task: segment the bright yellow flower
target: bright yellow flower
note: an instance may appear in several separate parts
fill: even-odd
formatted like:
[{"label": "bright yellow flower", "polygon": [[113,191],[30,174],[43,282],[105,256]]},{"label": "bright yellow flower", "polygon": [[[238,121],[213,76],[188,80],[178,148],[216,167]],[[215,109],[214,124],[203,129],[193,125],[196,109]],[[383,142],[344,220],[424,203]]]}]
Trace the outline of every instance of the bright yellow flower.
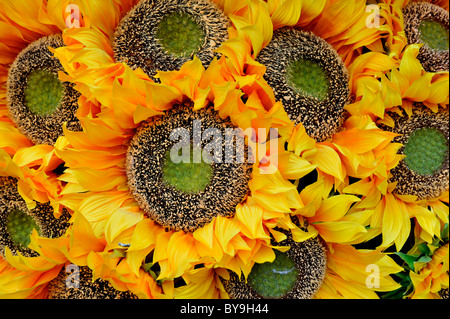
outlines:
[{"label": "bright yellow flower", "polygon": [[[448,273],[449,269],[449,244],[447,243],[434,251],[431,257],[431,261],[427,263],[420,269],[411,270],[410,273],[411,280],[414,286],[414,292],[408,297],[412,299],[442,299],[439,293],[444,290],[449,288],[449,277]],[[448,292],[447,297],[448,299]]]},{"label": "bright yellow flower", "polygon": [[[61,273],[69,273],[83,267],[90,266],[94,263],[97,255],[102,253],[106,248],[104,239],[95,236],[86,220],[79,214],[75,214],[74,223],[62,237],[51,239],[38,236],[37,232],[33,233],[30,247],[39,254],[34,257],[25,257],[20,254],[13,256],[8,248],[5,253],[5,257],[0,260],[0,297],[5,298],[34,298],[43,299],[60,292],[53,291],[58,287],[57,281]],[[131,291],[136,295],[151,298],[159,294],[154,280],[147,274],[140,277],[120,276],[120,267],[116,267],[112,273],[93,273],[91,281],[99,279],[107,282],[118,291]],[[72,288],[68,286],[64,289],[69,295]],[[89,280],[83,284],[89,284]]]},{"label": "bright yellow flower", "polygon": [[[57,151],[68,167],[61,179],[67,183],[63,194],[78,196],[68,205],[79,212],[92,224],[96,236],[103,236],[112,247],[120,249],[119,243],[130,245],[126,252],[126,260],[132,273],[138,276],[146,256],[153,253],[152,261],[160,266],[158,281],[191,275],[195,265],[202,264],[228,268],[238,272],[248,273],[254,262],[267,260],[274,256],[270,245],[270,234],[272,227],[290,224],[289,213],[302,205],[295,186],[286,178],[299,178],[314,169],[313,165],[299,157],[288,154],[278,155],[280,141],[264,144],[266,135],[254,135],[256,162],[253,166],[253,174],[248,184],[250,193],[235,209],[234,218],[216,216],[204,226],[192,232],[164,228],[147,218],[130,192],[126,172],[126,162],[127,146],[141,122],[172,109],[174,104],[191,100],[193,111],[202,110],[211,102],[221,118],[229,118],[234,125],[244,130],[254,128],[257,134],[259,129],[283,128],[288,120],[278,104],[268,110],[261,104],[258,94],[265,93],[255,84],[249,84],[249,88],[254,94],[244,104],[238,82],[247,80],[228,81],[230,74],[227,69],[228,61],[224,58],[212,61],[206,70],[197,58],[184,64],[180,70],[160,72],[156,76],[161,83],[155,83],[138,69],[133,72],[125,63],[114,63],[111,48],[104,35],[94,30],[81,28],[74,30],[65,30],[66,47],[53,50],[67,71],[67,78],[74,82],[83,95],[80,99],[80,117],[84,132],[74,132],[64,129],[64,135],[61,139],[66,144]],[[98,57],[94,63],[92,56]]]}]

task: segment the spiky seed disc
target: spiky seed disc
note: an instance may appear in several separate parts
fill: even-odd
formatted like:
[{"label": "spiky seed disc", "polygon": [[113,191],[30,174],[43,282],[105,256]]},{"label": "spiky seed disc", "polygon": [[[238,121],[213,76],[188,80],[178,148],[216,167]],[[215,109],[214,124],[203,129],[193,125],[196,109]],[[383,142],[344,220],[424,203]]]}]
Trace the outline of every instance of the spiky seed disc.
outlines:
[{"label": "spiky seed disc", "polygon": [[412,2],[403,9],[404,23],[405,34],[408,40],[408,44],[421,43],[425,43],[420,49],[418,57],[424,69],[429,72],[449,71],[449,12],[437,5],[426,2]]},{"label": "spiky seed disc", "polygon": [[[202,158],[198,163],[194,162],[194,157],[193,155],[194,151],[192,146],[190,146],[189,151],[190,155],[187,161],[183,161],[179,163],[174,163],[171,159],[171,153],[169,150],[165,156],[163,166],[163,182],[167,185],[171,186],[180,191],[187,193],[198,193],[205,190],[211,180],[213,172],[213,167]],[[179,157],[183,156],[181,150],[179,150]]]},{"label": "spiky seed disc", "polygon": [[63,267],[56,278],[49,282],[48,289],[48,299],[137,299],[137,296],[129,291],[121,291],[117,290],[107,281],[99,278],[94,281],[92,271],[86,266],[79,266],[70,265]]},{"label": "spiky seed disc", "polygon": [[28,247],[30,240],[30,235],[33,229],[36,229],[36,231],[41,232],[35,220],[29,215],[25,212],[21,211],[17,209],[13,209],[7,217],[6,228],[9,234],[12,241],[16,246],[24,248]]},{"label": "spiky seed disc", "polygon": [[408,195],[416,195],[420,199],[428,199],[438,197],[449,188],[449,113],[448,109],[439,109],[438,113],[433,112],[421,103],[414,103],[412,115],[410,117],[403,111],[402,117],[396,113],[389,113],[395,122],[394,127],[380,126],[386,130],[401,134],[392,141],[404,145],[399,149],[399,153],[407,156],[391,171],[392,177],[391,181],[397,182],[395,192],[399,194]]},{"label": "spiky seed disc", "polygon": [[283,296],[293,289],[297,280],[298,280],[299,271],[296,267],[295,262],[285,254],[275,250],[275,259],[272,263],[267,262],[262,264],[255,264],[248,278],[248,283],[255,292],[265,298],[279,298]]},{"label": "spiky seed disc", "polygon": [[301,122],[309,135],[318,141],[322,141],[333,135],[342,125],[344,118],[344,106],[349,102],[348,72],[342,60],[334,49],[326,41],[312,33],[285,27],[275,31],[271,42],[262,50],[257,59],[261,63],[267,67],[264,77],[274,91],[276,99],[282,101],[284,107],[291,120],[297,123]]},{"label": "spiky seed disc", "polygon": [[438,293],[442,300],[443,299],[449,299],[449,288],[445,288],[447,289],[441,289]]},{"label": "spiky seed disc", "polygon": [[[163,116],[156,117],[143,123],[131,141],[127,153],[126,168],[129,186],[132,194],[140,206],[150,217],[161,225],[171,229],[192,232],[208,223],[216,216],[230,217],[234,215],[236,206],[244,200],[249,190],[248,185],[251,175],[253,165],[246,160],[242,161],[237,158],[236,145],[239,141],[236,137],[226,138],[228,129],[236,129],[230,121],[221,119],[218,114],[210,107],[196,111],[192,110],[193,103],[187,102],[175,106]],[[170,138],[172,132],[180,132],[184,129],[188,134],[191,145],[205,150],[205,146],[211,142],[209,138],[205,140],[205,129],[217,129],[222,138],[219,145],[222,155],[228,154],[228,158],[220,163],[216,161],[211,162],[212,173],[208,184],[194,191],[187,191],[182,187],[175,187],[165,179],[164,170],[167,153],[171,151],[178,142]],[[170,169],[183,169],[183,162],[179,166],[173,165]],[[194,121],[200,122],[199,130],[194,129]],[[244,146],[245,159],[247,159],[248,147]],[[229,154],[227,149],[233,150],[233,154]],[[184,176],[181,180],[185,181],[189,176]]]},{"label": "spiky seed disc", "polygon": [[216,4],[208,0],[170,0],[166,1],[142,0],[121,20],[115,32],[113,49],[115,54],[115,59],[119,62],[124,62],[134,69],[139,67],[150,76],[154,76],[157,71],[167,71],[179,69],[185,62],[191,60],[195,54],[206,68],[216,55],[215,51],[228,37],[227,29],[230,25],[229,19]]},{"label": "spiky seed disc", "polygon": [[37,256],[36,252],[27,247],[30,241],[31,232],[33,228],[37,230],[40,236],[50,238],[55,238],[63,235],[69,224],[70,214],[64,209],[62,214],[57,220],[53,214],[53,209],[49,203],[37,203],[33,210],[29,210],[25,202],[20,195],[17,189],[17,179],[9,177],[0,177],[0,256],[4,255],[5,247],[8,247],[15,255],[18,251],[25,256]]},{"label": "spiky seed disc", "polygon": [[[284,258],[290,259],[295,266],[296,271],[287,273],[284,268],[286,264],[280,268],[276,260],[272,263],[266,263],[258,266],[255,263],[246,283],[244,276],[240,278],[233,272],[229,271],[230,276],[230,280],[222,280],[225,289],[231,299],[266,299],[270,298],[279,299],[311,299],[317,292],[320,288],[324,279],[326,271],[326,252],[324,247],[318,238],[312,238],[302,242],[296,242],[292,240],[292,236],[284,230],[278,229],[287,235],[287,239],[275,245],[289,246],[290,248],[285,254]],[[276,276],[270,275],[266,275],[260,271],[263,266],[266,271],[285,272],[289,276],[296,275],[296,282],[290,287],[289,283],[292,278],[283,278],[287,281],[278,285],[273,281],[269,281],[269,279],[277,280]],[[254,279],[252,274],[255,269],[257,273],[253,276],[265,276],[265,278]],[[255,287],[256,280],[259,287]]]},{"label": "spiky seed disc", "polygon": [[81,126],[76,115],[80,93],[74,90],[72,82],[61,82],[58,78],[58,72],[63,71],[63,67],[57,59],[53,56],[48,47],[57,48],[65,45],[61,35],[51,35],[40,39],[32,43],[18,55],[9,70],[7,85],[7,103],[11,118],[21,132],[36,144],[54,144],[59,136],[63,134],[62,123],[67,122],[67,128],[73,131],[81,131]]}]

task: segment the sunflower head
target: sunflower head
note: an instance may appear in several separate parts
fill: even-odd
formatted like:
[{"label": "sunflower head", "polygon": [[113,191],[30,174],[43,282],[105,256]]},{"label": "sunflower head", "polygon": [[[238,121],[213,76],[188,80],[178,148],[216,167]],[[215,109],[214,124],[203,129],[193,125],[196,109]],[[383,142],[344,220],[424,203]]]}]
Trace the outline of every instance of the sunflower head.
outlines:
[{"label": "sunflower head", "polygon": [[449,184],[449,125],[448,127],[449,116],[448,109],[440,109],[436,114],[420,103],[415,103],[411,116],[409,116],[403,111],[402,116],[396,113],[392,113],[392,117],[395,123],[393,128],[386,127],[386,129],[391,131],[400,135],[393,140],[404,145],[399,149],[399,153],[406,156],[392,171],[392,181],[397,182],[395,192],[404,195],[414,195],[421,199],[427,199],[439,197],[444,191],[448,190]]},{"label": "sunflower head", "polygon": [[312,33],[289,28],[282,28],[275,31],[271,42],[262,50],[257,59],[261,63],[267,67],[264,77],[272,88],[276,99],[281,101],[290,119],[297,124],[302,123],[309,135],[318,141],[325,140],[334,134],[343,123],[344,115],[344,107],[349,100],[348,73],[346,67],[337,53],[326,41]]},{"label": "sunflower head", "polygon": [[403,9],[405,34],[408,40],[408,44],[419,43],[423,44],[418,57],[426,71],[430,72],[449,71],[449,12],[437,5],[426,2],[412,2]]},{"label": "sunflower head", "polygon": [[62,133],[62,123],[66,122],[68,127],[73,130],[82,130],[79,122],[75,115],[78,107],[77,100],[81,94],[73,89],[74,84],[67,82],[61,82],[58,78],[58,72],[63,71],[61,64],[52,54],[48,48],[60,48],[65,45],[60,35],[53,35],[41,38],[28,46],[17,56],[9,71],[7,85],[7,95],[8,107],[11,118],[21,132],[32,141],[37,144],[54,144],[56,140]]},{"label": "sunflower head", "polygon": [[239,278],[235,273],[230,272],[230,280],[224,280],[224,287],[231,298],[236,299],[309,299],[313,297],[319,289],[324,279],[326,270],[326,253],[324,247],[318,238],[311,238],[301,242],[297,242],[293,240],[291,235],[286,231],[281,229],[279,230],[288,237],[276,245],[285,245],[291,247],[286,251],[275,251],[275,259],[271,262],[267,262],[254,265],[246,281],[243,275]]},{"label": "sunflower head", "polygon": [[117,290],[106,280],[100,278],[93,280],[92,270],[86,266],[79,267],[73,264],[69,264],[70,267],[63,267],[56,278],[49,282],[48,287],[48,299],[137,299],[137,297],[132,293],[128,291],[121,291]]},{"label": "sunflower head", "polygon": [[29,210],[25,202],[20,195],[17,189],[18,180],[10,177],[0,177],[0,255],[4,255],[6,246],[15,254],[20,253],[27,256],[34,256],[38,254],[28,247],[33,230],[37,231],[40,236],[51,238],[62,236],[69,225],[70,214],[66,211],[57,219],[53,216],[53,209],[49,203],[37,203],[35,209]]},{"label": "sunflower head", "polygon": [[[132,193],[138,203],[149,216],[160,224],[176,230],[193,231],[210,222],[214,216],[230,217],[234,215],[236,206],[246,198],[249,189],[248,184],[251,174],[252,164],[246,161],[242,162],[238,161],[238,151],[234,152],[239,139],[227,133],[236,129],[229,120],[222,120],[214,110],[208,108],[192,111],[192,103],[185,103],[175,106],[163,116],[155,118],[143,123],[131,141],[127,156],[127,168],[128,182]],[[246,147],[242,144],[242,155],[247,155]],[[215,146],[214,152],[209,144],[211,139]],[[205,139],[207,132],[213,133]],[[231,155],[229,149],[234,150]]]},{"label": "sunflower head", "polygon": [[227,29],[230,23],[228,18],[215,3],[205,0],[175,0],[165,1],[143,0],[121,20],[115,32],[114,45],[115,61],[128,63],[132,68],[140,68],[151,77],[155,75],[158,70],[167,71],[179,69],[185,62],[191,60],[195,54],[207,67],[215,55],[214,51],[228,38]]}]

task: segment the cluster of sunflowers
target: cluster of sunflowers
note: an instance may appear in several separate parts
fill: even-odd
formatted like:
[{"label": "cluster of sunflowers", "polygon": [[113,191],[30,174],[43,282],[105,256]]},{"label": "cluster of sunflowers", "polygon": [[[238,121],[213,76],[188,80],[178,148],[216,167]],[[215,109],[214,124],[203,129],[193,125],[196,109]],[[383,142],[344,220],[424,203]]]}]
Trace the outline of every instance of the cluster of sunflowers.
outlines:
[{"label": "cluster of sunflowers", "polygon": [[418,1],[404,0],[24,0],[0,0],[0,298],[113,298],[117,299],[230,298],[236,299],[449,298],[449,0]]}]

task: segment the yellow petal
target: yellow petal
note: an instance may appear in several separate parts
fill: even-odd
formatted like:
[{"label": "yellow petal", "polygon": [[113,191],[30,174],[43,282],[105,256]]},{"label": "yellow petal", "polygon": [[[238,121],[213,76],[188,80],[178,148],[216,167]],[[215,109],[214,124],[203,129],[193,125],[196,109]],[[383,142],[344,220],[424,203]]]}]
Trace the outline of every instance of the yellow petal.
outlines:
[{"label": "yellow petal", "polygon": [[353,222],[343,221],[339,221],[337,222],[326,222],[314,223],[313,225],[318,231],[321,237],[327,242],[342,243],[342,244],[351,243],[355,239],[362,233],[365,233],[367,230],[361,225]]},{"label": "yellow petal", "polygon": [[324,200],[314,216],[310,219],[311,222],[318,221],[337,221],[341,219],[348,211],[351,205],[356,202],[361,201],[358,197],[351,195],[337,195],[328,198]]},{"label": "yellow petal", "polygon": [[345,169],[337,152],[332,148],[326,145],[321,144],[317,144],[317,148],[318,152],[317,153],[312,161],[313,164],[317,164],[318,166],[317,168],[325,173],[335,177],[340,181],[344,181],[345,175]]},{"label": "yellow petal", "polygon": [[273,28],[275,29],[279,28],[283,26],[291,26],[296,24],[299,20],[302,6],[302,1],[292,0],[267,0],[269,11],[271,14],[271,18],[273,22]]}]

